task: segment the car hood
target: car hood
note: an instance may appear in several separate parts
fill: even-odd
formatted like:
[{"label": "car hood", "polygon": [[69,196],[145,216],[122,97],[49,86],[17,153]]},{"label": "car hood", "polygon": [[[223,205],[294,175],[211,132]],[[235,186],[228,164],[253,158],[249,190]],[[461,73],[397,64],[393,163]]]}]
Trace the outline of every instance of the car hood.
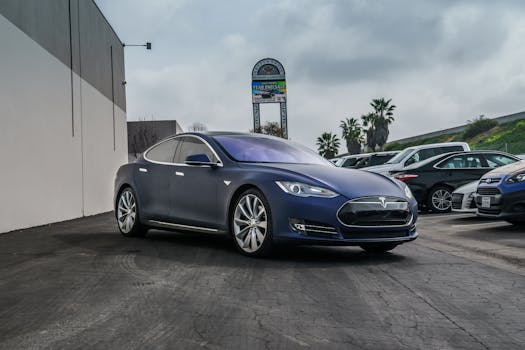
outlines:
[{"label": "car hood", "polygon": [[500,167],[497,168],[487,173],[482,177],[484,178],[498,176],[502,176],[510,174],[518,173],[523,172],[525,171],[525,160],[524,160],[513,163]]},{"label": "car hood", "polygon": [[403,185],[398,181],[379,174],[370,172],[353,169],[342,168],[331,166],[308,164],[297,164],[275,163],[259,164],[253,166],[270,170],[275,173],[275,180],[304,181],[305,177],[316,182],[321,186],[327,187],[344,196],[351,198],[374,195],[391,196],[406,198]]},{"label": "car hood", "polygon": [[464,194],[476,192],[477,187],[479,182],[479,180],[478,180],[471,182],[460,187],[455,190],[454,189],[454,193],[459,193]]}]

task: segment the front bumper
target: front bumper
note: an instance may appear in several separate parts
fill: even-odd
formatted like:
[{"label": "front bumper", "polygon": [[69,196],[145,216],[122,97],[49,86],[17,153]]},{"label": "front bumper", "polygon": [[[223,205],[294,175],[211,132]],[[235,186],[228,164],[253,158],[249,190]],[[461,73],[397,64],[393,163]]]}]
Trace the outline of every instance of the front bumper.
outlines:
[{"label": "front bumper", "polygon": [[452,212],[469,213],[477,213],[477,208],[474,196],[474,193],[469,193],[465,194],[461,193],[456,193],[456,192],[452,194]]},{"label": "front bumper", "polygon": [[[477,194],[475,198],[478,209],[478,215],[484,217],[495,218],[509,220],[521,220],[525,221],[525,190],[515,192],[503,193],[488,196]],[[486,197],[490,198],[490,207],[483,207],[482,197]]]},{"label": "front bumper", "polygon": [[[346,226],[337,219],[337,211],[350,199],[340,196],[330,199],[322,198],[302,198],[286,195],[276,201],[271,201],[272,210],[273,236],[274,242],[313,245],[360,245],[366,243],[404,243],[415,239],[419,236],[416,229],[417,213],[417,202],[413,201],[409,202],[412,219],[409,224],[401,226]],[[302,230],[298,230],[293,223],[300,222]]]}]

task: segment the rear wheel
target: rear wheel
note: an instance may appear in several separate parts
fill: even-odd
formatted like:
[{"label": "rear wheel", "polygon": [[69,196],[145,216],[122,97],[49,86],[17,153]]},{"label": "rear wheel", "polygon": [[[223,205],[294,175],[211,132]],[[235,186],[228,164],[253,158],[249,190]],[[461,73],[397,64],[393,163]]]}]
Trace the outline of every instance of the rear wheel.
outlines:
[{"label": "rear wheel", "polygon": [[120,192],[117,203],[116,213],[117,223],[121,234],[127,237],[141,237],[147,234],[147,228],[139,222],[139,211],[135,193],[129,186]]},{"label": "rear wheel", "polygon": [[452,201],[451,190],[447,187],[443,186],[439,186],[432,189],[429,194],[428,197],[427,207],[434,212],[441,213],[446,213],[451,211]]},{"label": "rear wheel", "polygon": [[376,243],[372,244],[366,244],[359,246],[368,253],[375,254],[381,254],[385,253],[394,249],[398,244],[386,243]]},{"label": "rear wheel", "polygon": [[236,201],[231,214],[231,227],[235,244],[241,253],[248,256],[262,256],[266,255],[270,252],[272,244],[272,236],[271,213],[269,204],[263,194],[259,191],[255,189],[249,189],[241,194]]}]

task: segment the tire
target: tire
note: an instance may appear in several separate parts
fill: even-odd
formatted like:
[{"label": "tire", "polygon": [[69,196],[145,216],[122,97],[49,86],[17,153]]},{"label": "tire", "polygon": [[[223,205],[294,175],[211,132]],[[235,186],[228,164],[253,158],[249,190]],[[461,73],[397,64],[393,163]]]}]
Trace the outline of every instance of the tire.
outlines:
[{"label": "tire", "polygon": [[398,244],[390,243],[374,243],[370,244],[366,244],[359,246],[368,253],[373,254],[383,254],[394,249]]},{"label": "tire", "polygon": [[131,187],[125,187],[119,194],[115,212],[117,221],[117,225],[122,235],[126,237],[144,237],[147,233],[147,227],[140,223],[139,214],[139,207],[136,199],[137,197],[135,193]]},{"label": "tire", "polygon": [[270,205],[261,191],[254,188],[245,191],[236,199],[230,214],[230,224],[233,240],[236,247],[243,255],[257,257],[267,256],[272,251],[272,219]]},{"label": "tire", "polygon": [[427,207],[431,210],[436,213],[446,213],[451,212],[452,202],[452,197],[451,193],[452,193],[451,189],[445,186],[437,186],[431,190],[427,198]]}]

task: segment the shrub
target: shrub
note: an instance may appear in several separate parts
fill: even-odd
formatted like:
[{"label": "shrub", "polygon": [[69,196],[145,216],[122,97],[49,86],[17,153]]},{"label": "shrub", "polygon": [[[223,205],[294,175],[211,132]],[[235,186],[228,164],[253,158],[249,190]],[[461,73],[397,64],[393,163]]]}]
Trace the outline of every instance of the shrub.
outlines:
[{"label": "shrub", "polygon": [[488,119],[483,116],[481,116],[471,121],[464,131],[463,136],[464,139],[469,139],[473,137],[491,129],[498,125],[496,121],[492,119]]}]

